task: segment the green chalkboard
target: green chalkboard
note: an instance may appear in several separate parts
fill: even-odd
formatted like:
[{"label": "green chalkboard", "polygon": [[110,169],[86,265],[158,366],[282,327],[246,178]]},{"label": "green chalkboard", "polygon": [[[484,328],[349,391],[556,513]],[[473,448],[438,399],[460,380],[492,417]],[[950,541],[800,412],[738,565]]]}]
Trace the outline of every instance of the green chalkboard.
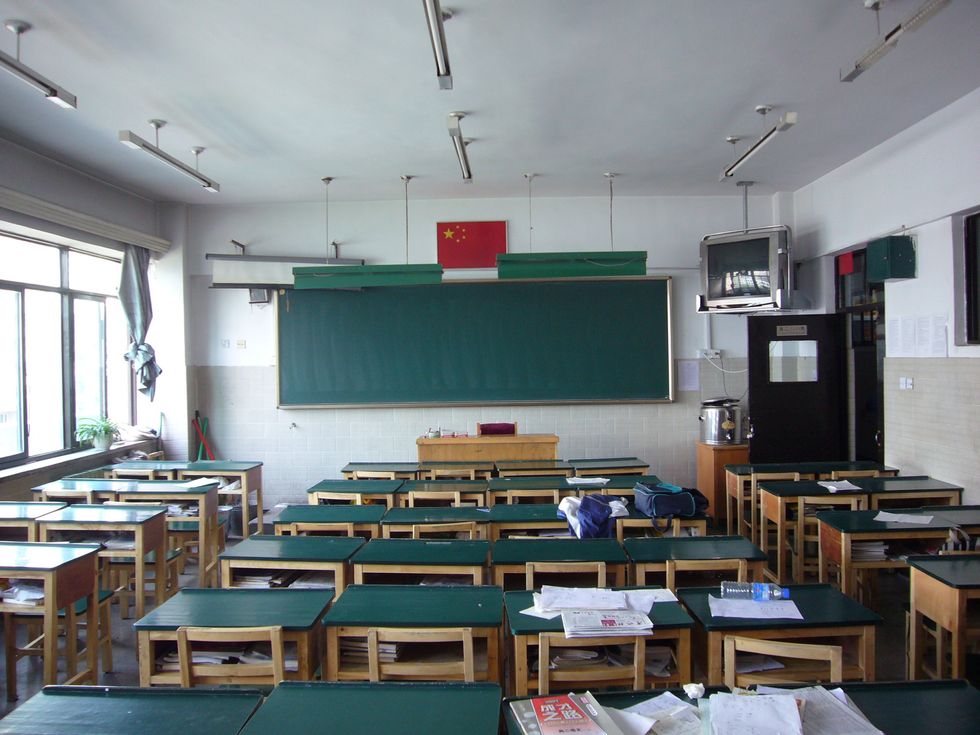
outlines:
[{"label": "green chalkboard", "polygon": [[359,291],[333,290],[285,290],[278,297],[278,350],[279,402],[280,406],[361,405],[421,405],[662,401],[671,399],[670,278],[621,278],[598,280],[517,282],[467,282],[436,285],[370,288]]}]

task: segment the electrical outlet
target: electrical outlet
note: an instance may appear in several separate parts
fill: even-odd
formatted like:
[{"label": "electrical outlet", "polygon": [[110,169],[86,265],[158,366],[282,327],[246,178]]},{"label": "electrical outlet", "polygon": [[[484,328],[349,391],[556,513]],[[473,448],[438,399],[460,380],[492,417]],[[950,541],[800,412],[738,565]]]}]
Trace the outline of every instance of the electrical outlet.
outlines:
[{"label": "electrical outlet", "polygon": [[230,340],[228,339],[222,339],[220,342],[220,346],[223,348],[230,348]]},{"label": "electrical outlet", "polygon": [[238,349],[245,349],[246,347],[246,340],[242,339],[238,339],[240,340],[237,340],[236,345]]},{"label": "electrical outlet", "polygon": [[715,360],[720,359],[721,355],[721,351],[714,349],[700,349],[699,352],[699,356],[703,358],[711,360]]}]

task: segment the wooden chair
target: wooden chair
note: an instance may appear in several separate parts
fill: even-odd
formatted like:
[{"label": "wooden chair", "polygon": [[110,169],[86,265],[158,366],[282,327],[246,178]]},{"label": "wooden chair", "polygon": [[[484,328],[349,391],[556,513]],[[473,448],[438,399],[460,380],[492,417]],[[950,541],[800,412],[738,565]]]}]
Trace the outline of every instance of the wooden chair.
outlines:
[{"label": "wooden chair", "polygon": [[[797,472],[789,472],[785,473],[752,473],[750,481],[749,498],[743,498],[737,504],[737,534],[746,535],[752,542],[761,546],[762,542],[762,537],[766,534],[768,525],[761,511],[760,495],[758,489],[758,483],[766,481],[801,481],[801,474]],[[750,518],[746,519],[744,515],[745,501],[748,501]]]},{"label": "wooden chair", "polygon": [[558,504],[560,501],[560,490],[556,489],[552,490],[542,489],[511,489],[506,491],[506,504],[519,504],[524,500],[532,502],[541,502]]},{"label": "wooden chair", "polygon": [[488,422],[486,423],[477,423],[477,436],[484,435],[483,426],[502,427],[507,426],[509,430],[498,430],[493,432],[493,434],[502,435],[518,435],[518,422]]},{"label": "wooden chair", "polygon": [[551,684],[568,683],[575,686],[566,686],[561,688],[579,690],[587,687],[591,688],[622,685],[635,690],[646,690],[644,668],[646,655],[645,640],[643,636],[636,636],[632,662],[628,664],[603,666],[590,666],[550,668],[551,652],[552,648],[579,648],[622,644],[622,637],[600,638],[566,638],[562,632],[539,633],[538,646],[538,690],[540,695],[550,694]]},{"label": "wooden chair", "polygon": [[[810,644],[760,639],[738,636],[724,636],[724,684],[731,689],[735,687],[745,687],[751,684],[810,683],[817,681],[840,682],[843,678],[842,646],[819,644]],[[773,657],[808,661],[812,663],[827,663],[829,667],[829,677],[821,676],[817,668],[787,665],[786,668],[742,674],[736,673],[736,656],[739,651],[767,655]]]},{"label": "wooden chair", "polygon": [[[397,628],[372,628],[367,632],[369,681],[376,682],[386,679],[399,678],[405,679],[441,681],[449,679],[475,682],[474,648],[472,628],[439,628],[419,629]],[[424,655],[409,661],[381,662],[378,649],[381,643],[442,644],[462,644],[462,655],[457,659],[445,661],[443,655],[437,656],[438,660],[425,660]]]},{"label": "wooden chair", "polygon": [[[233,683],[238,684],[276,685],[285,679],[284,648],[282,626],[243,628],[212,628],[183,626],[177,629],[177,648],[180,671],[180,686],[186,688],[202,684],[212,685]],[[193,643],[216,644],[235,644],[256,642],[268,643],[271,648],[270,661],[263,663],[219,663],[197,664],[193,662]]]},{"label": "wooden chair", "polygon": [[525,590],[535,590],[535,573],[560,574],[597,574],[596,586],[602,588],[606,587],[606,562],[527,562],[525,576]]},{"label": "wooden chair", "polygon": [[421,500],[426,501],[431,500],[438,501],[437,505],[448,505],[454,507],[462,507],[461,491],[408,491],[408,507],[416,507],[416,501]]},{"label": "wooden chair", "polygon": [[[126,619],[131,617],[130,609],[137,593],[133,588],[135,572],[135,557],[110,557],[108,561],[110,586],[115,590],[115,594],[119,603],[120,619]],[[179,572],[183,554],[183,548],[171,548],[166,551],[165,561],[167,576],[165,583],[165,599],[169,599],[180,589]],[[155,552],[150,552],[146,558],[146,563],[150,581],[157,582],[153,576],[154,570],[152,566],[155,561]]]},{"label": "wooden chair", "polygon": [[[424,471],[425,479],[432,480],[444,479],[473,480],[477,480],[477,470],[473,468],[455,467],[447,468],[434,468]],[[481,472],[481,476],[486,473]]]},{"label": "wooden chair", "polygon": [[288,524],[281,524],[276,527],[278,535],[314,535],[355,537],[355,524],[351,522],[337,522],[333,523],[313,522],[295,522]]},{"label": "wooden chair", "polygon": [[358,480],[372,479],[389,480],[396,480],[396,471],[363,470],[356,470],[351,472],[351,479]]},{"label": "wooden chair", "polygon": [[455,534],[464,533],[469,540],[479,540],[480,534],[476,522],[470,521],[466,522],[455,522],[435,524],[418,524],[412,526],[412,539],[419,539],[436,536],[447,533],[453,533]]}]

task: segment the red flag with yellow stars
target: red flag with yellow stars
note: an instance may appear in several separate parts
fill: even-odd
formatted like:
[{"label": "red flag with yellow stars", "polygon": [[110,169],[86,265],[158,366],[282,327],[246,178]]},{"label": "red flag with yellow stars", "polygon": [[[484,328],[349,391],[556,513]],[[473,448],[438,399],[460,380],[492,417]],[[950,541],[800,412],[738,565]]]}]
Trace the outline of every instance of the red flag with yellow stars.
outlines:
[{"label": "red flag with yellow stars", "polygon": [[483,221],[481,222],[437,222],[438,262],[445,268],[496,268],[496,254],[507,252],[507,221]]}]

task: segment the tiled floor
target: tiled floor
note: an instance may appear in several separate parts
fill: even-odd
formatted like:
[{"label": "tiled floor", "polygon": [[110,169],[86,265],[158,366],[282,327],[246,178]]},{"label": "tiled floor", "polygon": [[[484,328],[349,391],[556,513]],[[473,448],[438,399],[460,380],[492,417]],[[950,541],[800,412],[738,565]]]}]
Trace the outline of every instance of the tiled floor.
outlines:
[{"label": "tiled floor", "polygon": [[[885,618],[885,624],[877,631],[876,648],[877,680],[882,681],[905,679],[905,608],[908,598],[908,583],[906,575],[893,573],[880,575],[878,612]],[[100,684],[123,686],[138,686],[138,674],[136,650],[136,637],[132,628],[133,619],[121,620],[114,606],[112,617],[112,629],[114,670],[100,675]],[[40,660],[33,657],[19,661],[17,676],[20,699],[14,703],[0,702],[0,715],[6,714],[41,688],[42,680]],[[182,586],[196,586],[196,569],[189,564],[187,573],[181,577]],[[4,668],[0,659],[0,671]]]}]

